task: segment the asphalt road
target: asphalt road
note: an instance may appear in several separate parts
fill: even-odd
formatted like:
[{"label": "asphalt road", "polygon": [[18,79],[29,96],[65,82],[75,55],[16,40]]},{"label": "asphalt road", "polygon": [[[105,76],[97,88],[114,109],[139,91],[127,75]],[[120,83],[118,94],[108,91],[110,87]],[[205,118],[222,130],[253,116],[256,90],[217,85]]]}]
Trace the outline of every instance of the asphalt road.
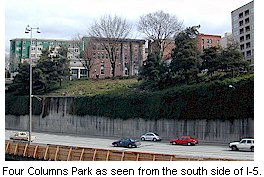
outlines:
[{"label": "asphalt road", "polygon": [[[118,139],[115,139],[96,137],[74,136],[70,135],[51,134],[45,133],[39,133],[33,132],[32,135],[36,136],[36,140],[32,143],[47,144],[51,144],[71,146],[98,148],[110,149],[124,151],[146,152],[166,154],[173,154],[190,157],[203,157],[218,158],[222,158],[238,160],[254,160],[254,152],[246,151],[231,151],[228,146],[228,144],[225,146],[219,146],[207,145],[199,144],[195,146],[172,145],[165,141],[158,142],[144,141],[140,141],[141,145],[137,148],[133,148],[113,147],[112,142]],[[11,133],[16,132],[13,130],[5,130],[5,139],[8,140]]]}]

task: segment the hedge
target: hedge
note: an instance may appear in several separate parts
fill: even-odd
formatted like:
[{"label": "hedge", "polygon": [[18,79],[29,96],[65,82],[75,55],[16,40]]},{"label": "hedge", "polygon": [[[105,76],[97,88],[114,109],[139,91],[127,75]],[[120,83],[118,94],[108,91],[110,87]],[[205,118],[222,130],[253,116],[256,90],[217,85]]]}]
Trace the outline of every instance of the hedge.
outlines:
[{"label": "hedge", "polygon": [[[132,118],[157,119],[226,119],[249,118],[254,118],[254,75],[242,78],[228,79],[221,81],[210,82],[196,85],[187,85],[156,92],[136,92],[124,94],[113,94],[97,95],[88,97],[75,97],[75,103],[73,106],[74,114],[81,116],[90,115],[125,119]],[[6,114],[21,115],[28,114],[28,108],[29,101],[28,97],[22,96],[15,96],[10,94],[6,96]],[[37,100],[33,98],[33,114],[41,114],[41,103]]]}]

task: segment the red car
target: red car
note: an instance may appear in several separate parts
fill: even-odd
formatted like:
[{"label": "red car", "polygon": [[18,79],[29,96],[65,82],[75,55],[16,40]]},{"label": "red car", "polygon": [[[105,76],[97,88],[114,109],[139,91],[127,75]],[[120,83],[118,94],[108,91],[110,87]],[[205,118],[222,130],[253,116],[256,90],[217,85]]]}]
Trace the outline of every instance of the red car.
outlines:
[{"label": "red car", "polygon": [[178,144],[179,145],[187,145],[191,146],[189,145],[194,145],[198,144],[198,140],[197,139],[190,136],[182,136],[181,138],[177,139],[171,139],[169,142],[174,145]]}]

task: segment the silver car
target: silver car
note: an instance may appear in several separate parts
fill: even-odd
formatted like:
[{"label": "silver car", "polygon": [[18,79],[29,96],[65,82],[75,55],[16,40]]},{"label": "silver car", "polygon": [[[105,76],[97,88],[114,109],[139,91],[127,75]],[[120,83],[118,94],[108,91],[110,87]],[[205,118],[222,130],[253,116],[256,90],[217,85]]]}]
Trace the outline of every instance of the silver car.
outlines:
[{"label": "silver car", "polygon": [[161,141],[161,138],[160,137],[157,133],[149,132],[145,134],[140,137],[142,141],[148,140],[151,141]]}]

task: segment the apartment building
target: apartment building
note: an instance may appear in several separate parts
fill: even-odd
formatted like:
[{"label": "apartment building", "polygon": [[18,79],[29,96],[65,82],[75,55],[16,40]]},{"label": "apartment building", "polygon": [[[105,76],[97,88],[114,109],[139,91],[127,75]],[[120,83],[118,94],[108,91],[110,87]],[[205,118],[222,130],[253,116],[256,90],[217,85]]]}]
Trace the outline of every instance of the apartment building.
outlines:
[{"label": "apartment building", "polygon": [[239,43],[239,46],[240,50],[247,60],[253,64],[254,64],[254,1],[252,1],[248,3],[231,12],[232,22],[232,31],[234,40]]},{"label": "apartment building", "polygon": [[42,53],[42,50],[49,48],[49,49],[53,48],[54,49],[53,53],[50,54],[52,55],[56,55],[56,50],[62,46],[68,47],[68,45],[70,41],[54,39],[32,39],[32,45],[30,38],[18,38],[10,40],[10,57],[9,61],[10,71],[12,73],[17,71],[19,63],[28,62],[31,57],[33,63],[37,61],[40,57]]},{"label": "apartment building", "polygon": [[222,48],[226,48],[233,43],[233,37],[232,33],[226,32],[222,38],[220,40],[220,45]]},{"label": "apartment building", "polygon": [[[99,78],[111,77],[112,69],[108,54],[102,44],[106,42],[106,39],[93,40],[93,38],[85,37],[83,39],[78,41],[70,40],[46,39],[32,39],[32,45],[30,39],[26,38],[18,38],[10,40],[10,59],[9,63],[10,67],[10,72],[13,73],[17,71],[19,63],[28,62],[31,58],[33,63],[37,61],[40,57],[44,49],[48,49],[53,51],[50,56],[56,55],[59,48],[64,47],[68,48],[67,56],[70,61],[71,77],[72,79],[77,78],[81,78],[89,76],[94,78],[98,77]],[[142,62],[144,58],[145,51],[143,50],[145,49],[144,45],[145,41],[136,39],[126,39],[118,41],[117,54],[116,52],[117,60],[115,70],[115,76],[130,76],[137,75],[140,66],[142,66]],[[91,59],[90,62],[90,66],[87,65],[87,58]],[[85,57],[81,54],[85,52],[89,55]]]},{"label": "apartment building", "polygon": [[198,51],[202,53],[204,49],[210,48],[211,47],[220,46],[220,44],[221,36],[217,35],[206,34],[200,33],[199,34],[197,37],[197,43]]},{"label": "apartment building", "polygon": [[[133,39],[113,39],[99,38],[85,37],[82,39],[84,48],[82,50],[88,50],[86,58],[90,60],[91,65],[89,71],[90,69],[89,77],[94,78],[103,78],[112,77],[113,68],[111,64],[109,53],[106,49],[109,47],[109,43],[115,43],[115,47],[116,49],[114,53],[115,59],[116,57],[114,76],[131,76],[138,75],[139,69],[143,62],[145,53],[145,40]],[[80,52],[86,52],[82,51]]]}]

